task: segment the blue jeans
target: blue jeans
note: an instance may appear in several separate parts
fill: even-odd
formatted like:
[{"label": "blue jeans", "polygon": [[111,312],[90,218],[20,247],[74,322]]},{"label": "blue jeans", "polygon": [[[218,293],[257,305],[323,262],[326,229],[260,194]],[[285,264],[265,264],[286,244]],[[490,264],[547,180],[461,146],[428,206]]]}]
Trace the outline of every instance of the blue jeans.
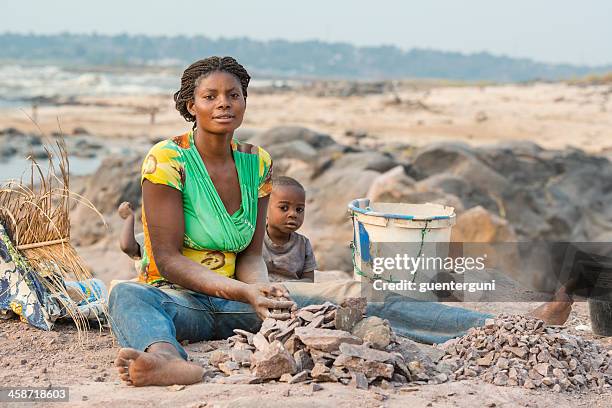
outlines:
[{"label": "blue jeans", "polygon": [[109,309],[111,325],[114,334],[122,347],[129,347],[143,351],[155,342],[166,342],[172,344],[186,360],[187,354],[179,342],[186,340],[193,342],[226,338],[234,334],[233,329],[240,329],[257,332],[262,323],[250,305],[243,303],[214,297],[182,289],[159,288],[149,285],[132,282],[123,282],[116,285],[111,291],[109,301]]},{"label": "blue jeans", "polygon": [[[111,326],[120,345],[143,351],[156,342],[171,343],[186,360],[187,354],[179,342],[185,340],[193,342],[228,338],[235,328],[257,333],[262,322],[249,304],[214,297],[182,289],[159,288],[134,282],[124,282],[116,285],[111,292],[109,302]],[[396,333],[424,343],[441,343],[451,338],[463,335],[470,327],[481,326],[489,315],[432,302],[409,301],[399,296],[390,296],[382,303],[368,303],[367,315],[380,317],[388,320]],[[330,301],[339,304],[345,296],[360,296],[359,282],[350,281],[316,283],[286,282],[286,286],[298,307]]]}]

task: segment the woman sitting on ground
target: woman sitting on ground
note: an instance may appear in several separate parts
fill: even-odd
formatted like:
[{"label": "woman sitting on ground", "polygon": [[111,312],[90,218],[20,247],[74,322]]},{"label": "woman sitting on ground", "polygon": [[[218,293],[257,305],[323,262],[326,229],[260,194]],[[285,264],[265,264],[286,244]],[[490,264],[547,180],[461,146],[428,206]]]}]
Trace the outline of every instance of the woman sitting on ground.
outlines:
[{"label": "woman sitting on ground", "polygon": [[235,328],[256,330],[262,319],[271,316],[271,309],[287,310],[295,306],[292,301],[269,299],[289,295],[284,287],[268,284],[266,267],[261,255],[266,213],[271,185],[271,158],[262,148],[233,141],[233,132],[242,122],[246,106],[247,88],[250,78],[246,70],[231,57],[211,57],[192,64],[183,74],[180,89],[174,96],[177,109],[186,120],[195,122],[192,131],[157,144],[149,151],[142,168],[143,222],[145,235],[144,268],[139,283],[127,282],[118,284],[111,292],[110,309],[113,330],[122,346],[116,361],[122,379],[134,385],[188,384],[202,380],[202,366],[186,361],[187,356],[179,340],[199,341],[230,336]]}]

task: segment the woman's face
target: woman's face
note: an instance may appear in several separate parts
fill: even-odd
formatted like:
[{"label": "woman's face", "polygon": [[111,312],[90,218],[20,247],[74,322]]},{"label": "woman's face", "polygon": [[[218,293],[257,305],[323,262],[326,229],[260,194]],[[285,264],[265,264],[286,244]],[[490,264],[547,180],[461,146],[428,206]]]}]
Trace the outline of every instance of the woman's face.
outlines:
[{"label": "woman's face", "polygon": [[194,92],[194,100],[187,103],[187,109],[194,116],[199,127],[208,132],[214,134],[224,134],[231,133],[241,125],[246,107],[246,101],[244,97],[240,83],[236,77],[229,73],[221,71],[215,71],[200,80]]}]

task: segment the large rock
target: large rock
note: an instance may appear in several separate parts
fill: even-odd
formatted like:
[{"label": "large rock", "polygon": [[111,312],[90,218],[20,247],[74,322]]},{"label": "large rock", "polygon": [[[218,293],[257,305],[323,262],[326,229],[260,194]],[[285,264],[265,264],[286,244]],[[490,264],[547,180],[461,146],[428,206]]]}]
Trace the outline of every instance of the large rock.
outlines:
[{"label": "large rock", "polygon": [[[357,151],[355,152],[350,152],[337,154],[331,157],[329,165],[322,162],[321,165],[325,167],[327,172],[328,172],[334,169],[346,169],[354,172],[359,171],[373,171],[377,173],[385,172],[398,166],[399,164],[393,157],[388,154],[381,153],[376,151]],[[320,171],[321,175],[324,172]]]},{"label": "large rock", "polygon": [[297,366],[295,361],[280,341],[273,341],[264,351],[259,351],[253,354],[251,365],[255,367],[252,372],[257,377],[263,379],[273,379],[280,378],[284,373],[294,374],[297,370]]},{"label": "large rock", "polygon": [[337,143],[328,135],[322,134],[303,127],[287,126],[279,126],[249,137],[249,143],[260,146],[267,150],[272,146],[281,143],[285,143],[300,140],[305,142],[317,150]]},{"label": "large rock", "polygon": [[477,148],[458,143],[439,143],[422,148],[413,156],[412,168],[423,190],[438,188],[461,199],[466,208],[479,205],[509,221],[520,240],[579,241],[591,241],[595,239],[606,239],[612,223],[612,208],[604,204],[612,199],[612,165],[606,158],[589,155],[577,149],[569,149],[561,151],[545,150],[530,142],[508,142]]},{"label": "large rock", "polygon": [[398,166],[375,178],[366,196],[374,202],[409,203],[413,204],[432,203],[454,207],[456,211],[461,211],[463,207],[461,200],[457,197],[435,188],[431,189],[427,187],[423,188],[416,181],[406,174],[404,166]]},{"label": "large rock", "polygon": [[514,230],[508,221],[499,217],[480,206],[477,206],[464,212],[457,217],[456,223],[452,230],[451,240],[455,242],[480,243],[516,242],[518,239]]},{"label": "large rock", "polygon": [[414,187],[416,191],[424,192],[428,191],[442,193],[446,195],[442,197],[455,197],[459,199],[462,205],[458,206],[447,204],[455,207],[456,213],[460,213],[462,208],[471,208],[479,205],[494,213],[500,213],[500,201],[492,197],[489,193],[478,185],[469,183],[465,178],[446,173],[441,173],[432,175],[417,182]]},{"label": "large rock", "polygon": [[382,154],[381,156],[375,157],[368,161],[365,170],[371,170],[379,172],[384,173],[401,165],[396,161],[392,155],[388,154]]},{"label": "large rock", "polygon": [[270,146],[266,149],[274,161],[276,158],[283,159],[297,159],[308,162],[317,158],[317,150],[303,140],[294,140],[275,144]]},{"label": "large rock", "polygon": [[405,192],[413,192],[416,183],[415,180],[408,176],[405,172],[403,166],[397,166],[392,169],[382,174],[375,179],[368,190],[367,197],[374,201],[383,202],[406,202],[401,198]]},{"label": "large rock", "polygon": [[282,176],[292,177],[305,186],[307,193],[307,199],[312,200],[308,193],[309,193],[308,185],[312,175],[314,174],[315,169],[315,165],[311,162],[293,158],[289,158],[274,156],[273,158],[273,173],[275,177]]},{"label": "large rock", "polygon": [[416,154],[413,163],[416,170],[426,178],[435,174],[444,173],[451,174],[464,179],[467,183],[479,186],[488,192],[499,196],[509,188],[509,182],[505,177],[498,173],[476,155],[472,148],[465,144],[455,143],[440,143],[425,147]]},{"label": "large rock", "polygon": [[361,344],[362,340],[346,331],[338,330],[325,329],[305,327],[299,327],[295,329],[295,336],[300,339],[300,341],[310,348],[327,352],[338,351],[341,343]]},{"label": "large rock", "polygon": [[[139,155],[129,157],[109,157],[104,160],[96,172],[89,177],[81,194],[90,201],[99,212],[105,216],[109,216],[115,214],[120,202],[127,201],[131,203],[135,210],[139,208],[141,201],[140,171],[142,159]],[[74,244],[86,246],[96,243],[106,236],[108,232],[103,221],[94,211],[83,205],[77,205],[71,213],[71,238]]]},{"label": "large rock", "polygon": [[527,141],[512,141],[476,148],[474,151],[478,158],[498,173],[504,175],[511,183],[530,184],[545,181],[559,174],[560,169],[554,161],[547,160],[545,151],[535,143]]}]

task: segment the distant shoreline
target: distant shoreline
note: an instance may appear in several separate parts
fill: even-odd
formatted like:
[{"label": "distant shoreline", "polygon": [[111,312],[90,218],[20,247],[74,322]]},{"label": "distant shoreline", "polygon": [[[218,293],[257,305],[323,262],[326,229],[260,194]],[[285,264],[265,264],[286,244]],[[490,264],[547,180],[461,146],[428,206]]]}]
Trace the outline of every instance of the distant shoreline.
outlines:
[{"label": "distant shoreline", "polygon": [[203,36],[173,36],[70,34],[43,35],[4,33],[0,35],[0,61],[18,61],[28,63],[78,66],[119,67],[125,72],[132,67],[155,66],[159,69],[181,69],[196,60],[209,55],[233,55],[253,74],[263,77],[338,79],[361,79],[374,80],[412,78],[431,78],[476,81],[515,82],[538,80],[574,79],[590,75],[612,72],[612,64],[597,66],[544,63],[525,58],[515,58],[483,52],[466,54],[462,53],[418,48],[403,50],[394,46],[357,47],[347,43],[330,43],[318,41],[303,41],[295,42],[283,40],[262,41],[245,38],[224,38],[214,39]]}]

